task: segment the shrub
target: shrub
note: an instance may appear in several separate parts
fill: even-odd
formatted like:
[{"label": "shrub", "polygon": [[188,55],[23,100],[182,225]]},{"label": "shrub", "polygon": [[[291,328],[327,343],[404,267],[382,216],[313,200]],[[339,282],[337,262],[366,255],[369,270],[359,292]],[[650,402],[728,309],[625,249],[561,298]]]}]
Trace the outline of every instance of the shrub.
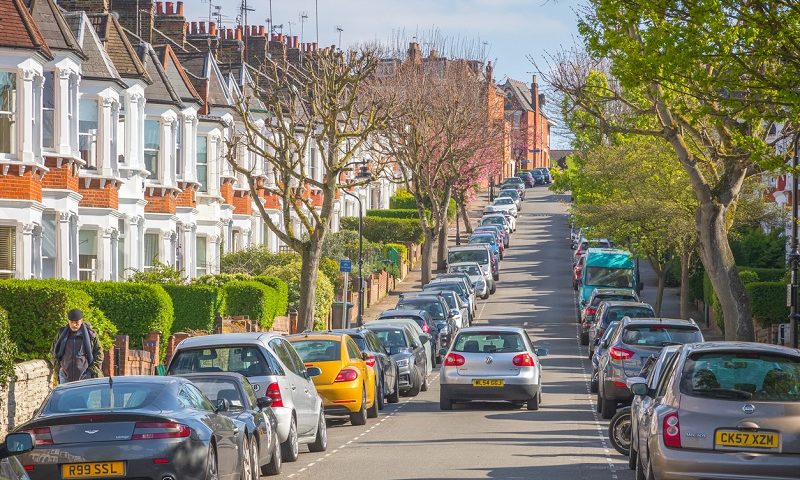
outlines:
[{"label": "shrub", "polygon": [[739,267],[740,272],[748,271],[757,274],[758,280],[765,282],[773,282],[782,281],[787,272],[786,268],[764,268],[747,266],[747,267]]},{"label": "shrub", "polygon": [[256,320],[262,329],[267,330],[272,326],[277,299],[277,292],[272,288],[258,281],[253,280],[249,281],[235,280],[226,283],[223,288],[226,301],[226,312],[228,316],[246,315],[252,320]]},{"label": "shrub", "polygon": [[221,257],[220,264],[220,269],[222,273],[244,273],[252,275],[258,275],[262,274],[270,267],[290,263],[300,258],[299,254],[292,252],[273,253],[265,246],[256,246],[240,251],[226,254]]},{"label": "shrub", "polygon": [[755,272],[751,270],[740,270],[739,273],[740,278],[745,285],[750,283],[759,282],[759,275]]},{"label": "shrub", "polygon": [[5,386],[9,380],[13,378],[15,373],[14,368],[14,360],[17,356],[18,352],[16,344],[12,340],[10,334],[10,326],[7,312],[0,307],[0,385]]},{"label": "shrub", "polygon": [[335,291],[342,288],[343,279],[341,274],[339,271],[339,262],[335,259],[325,257],[321,259],[320,266],[320,270],[331,283]]},{"label": "shrub", "polygon": [[273,311],[271,313],[273,319],[277,316],[283,316],[287,314],[288,308],[288,284],[279,278],[272,276],[262,275],[254,277],[255,280],[264,284],[273,289],[274,291]]},{"label": "shrub", "polygon": [[783,268],[785,264],[785,256],[786,240],[782,233],[776,230],[770,233],[764,233],[760,227],[732,233],[730,239],[731,249],[737,264],[765,268]]},{"label": "shrub", "polygon": [[171,298],[174,312],[174,320],[172,326],[172,332],[184,332],[190,330],[200,330],[208,332],[213,332],[215,316],[223,312],[223,299],[222,290],[216,286],[204,285],[162,285],[164,289]]},{"label": "shrub", "polygon": [[[366,211],[366,216],[369,217],[390,218],[413,219],[419,219],[419,213],[415,206],[413,209],[408,209],[404,208],[400,209],[370,209]],[[429,215],[428,211],[425,213]]]},{"label": "shrub", "polygon": [[763,326],[788,322],[789,309],[786,305],[786,284],[782,282],[753,282],[745,285],[750,299],[753,317],[756,320]]},{"label": "shrub", "polygon": [[97,305],[118,329],[119,333],[130,337],[130,348],[141,348],[143,339],[152,331],[158,331],[162,333],[162,339],[159,360],[163,359],[167,344],[166,340],[171,333],[174,314],[173,306],[170,297],[160,285],[132,283],[110,282],[75,282],[91,296]]},{"label": "shrub", "polygon": [[408,249],[406,245],[398,243],[386,243],[385,248],[387,257],[388,259],[388,252],[389,248],[393,248],[398,251],[399,255],[401,259],[407,262],[408,260]]},{"label": "shrub", "polygon": [[223,273],[219,274],[210,274],[195,278],[192,283],[198,285],[204,285],[213,286],[220,288],[230,281],[241,280],[249,280],[252,278],[249,274],[241,273]]},{"label": "shrub", "polygon": [[[407,242],[421,244],[424,239],[424,233],[420,221],[413,219],[393,219],[374,217],[364,217],[363,232],[364,237],[374,242],[380,243]],[[345,217],[341,219],[341,225],[343,229],[356,230],[358,226],[358,218],[350,217]]]},{"label": "shrub", "polygon": [[[301,263],[298,261],[286,265],[271,267],[267,272],[268,274],[279,278],[288,284],[288,299],[289,307],[293,309],[298,309],[300,297],[301,267]],[[317,275],[317,292],[315,306],[315,318],[317,325],[324,325],[332,304],[334,296],[334,290],[333,285],[325,275]]]},{"label": "shrub", "polygon": [[417,207],[416,200],[413,194],[405,190],[398,190],[394,195],[390,197],[390,209],[412,209],[416,210]]},{"label": "shrub", "polygon": [[74,308],[80,309],[84,314],[85,319],[97,333],[103,349],[107,350],[112,347],[117,329],[94,303],[91,296],[83,291],[73,282],[50,280],[2,280],[0,284],[0,305],[8,314],[11,338],[15,343],[18,351],[16,359],[20,360],[41,359],[49,359],[51,347],[60,328],[67,325],[67,312]]},{"label": "shrub", "polygon": [[187,281],[182,272],[171,265],[162,263],[156,260],[151,270],[143,271],[137,271],[130,276],[128,280],[135,283],[166,284],[183,284]]},{"label": "shrub", "polygon": [[[328,258],[333,260],[333,264],[329,263],[331,270],[332,274],[334,269],[336,273],[336,281],[332,281],[336,286],[341,287],[338,277],[339,275],[338,271],[339,267],[338,262],[340,259],[349,258],[353,260],[353,264],[354,272],[357,272],[357,261],[359,254],[359,238],[357,232],[352,230],[342,230],[327,235],[323,247],[323,255]],[[384,267],[384,249],[382,244],[374,242],[364,237],[362,244],[362,257],[364,261],[363,269],[365,273],[369,273],[382,270]],[[323,269],[322,263],[320,268]],[[331,280],[330,274],[328,277]]]}]

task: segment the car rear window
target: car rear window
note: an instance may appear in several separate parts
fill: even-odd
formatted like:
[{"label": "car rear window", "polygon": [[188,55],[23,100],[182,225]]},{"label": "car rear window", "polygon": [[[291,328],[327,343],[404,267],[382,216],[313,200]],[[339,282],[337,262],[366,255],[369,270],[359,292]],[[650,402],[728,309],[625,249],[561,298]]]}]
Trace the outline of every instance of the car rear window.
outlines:
[{"label": "car rear window", "polygon": [[459,334],[455,341],[452,350],[456,352],[473,353],[509,353],[526,351],[525,344],[520,334],[511,332],[468,332]]},{"label": "car rear window", "polygon": [[232,372],[239,373],[247,377],[276,375],[257,347],[251,346],[239,346],[237,347],[209,347],[193,349],[184,349],[177,352],[169,367],[169,374],[207,373],[220,372]]},{"label": "car rear window", "polygon": [[291,343],[304,362],[315,362],[338,361],[341,359],[341,343],[336,340],[292,340]]},{"label": "car rear window", "polygon": [[390,350],[398,348],[403,348],[408,346],[404,332],[400,329],[382,329],[373,331],[377,336],[386,348]]},{"label": "car rear window", "polygon": [[[415,302],[405,301],[400,301],[395,308],[397,310],[423,310],[430,314],[434,318],[444,318],[445,314],[441,304],[436,298],[429,301],[419,301]],[[415,318],[414,319],[421,327],[422,323],[422,320]]]},{"label": "car rear window", "polygon": [[492,217],[485,218],[481,221],[481,225],[488,225],[486,224],[495,225],[503,225],[507,222],[505,222],[505,218],[501,216],[496,216]]},{"label": "car rear window", "polygon": [[483,243],[494,244],[496,241],[496,237],[487,233],[486,235],[474,235],[470,237],[468,243],[473,244],[478,244]]},{"label": "car rear window", "polygon": [[746,351],[712,352],[691,354],[687,359],[682,374],[680,386],[683,393],[693,396],[735,400],[762,401],[800,402],[800,360],[796,357],[783,356],[766,353]]},{"label": "car rear window", "polygon": [[54,390],[45,410],[48,413],[62,414],[60,413],[82,412],[113,409],[118,410],[133,410],[147,407],[152,404],[165,387],[161,384],[141,383],[125,383],[115,382],[112,387],[107,383],[95,384]]},{"label": "car rear window", "polygon": [[485,264],[489,262],[488,251],[484,248],[476,249],[474,250],[452,251],[448,252],[448,263],[458,263],[475,262],[481,264]]},{"label": "car rear window", "polygon": [[602,322],[607,325],[611,322],[620,320],[624,317],[637,318],[646,318],[655,316],[654,311],[650,308],[646,307],[623,306],[609,307],[606,315]]},{"label": "car rear window", "polygon": [[209,400],[216,401],[224,399],[229,401],[232,407],[237,408],[245,408],[245,401],[235,381],[224,378],[194,378],[190,380]]},{"label": "car rear window", "polygon": [[460,266],[451,266],[448,271],[452,273],[455,272],[462,272],[468,275],[473,276],[481,275],[481,272],[478,266],[472,265],[466,266],[465,264]]},{"label": "car rear window", "polygon": [[703,338],[700,330],[695,327],[687,326],[665,325],[633,325],[625,328],[622,334],[621,341],[627,345],[638,346],[654,346],[658,347],[671,345],[702,342]]},{"label": "car rear window", "polygon": [[601,302],[608,301],[636,301],[635,297],[631,295],[619,294],[612,295],[599,295],[595,296],[592,302],[592,306],[598,306]]}]

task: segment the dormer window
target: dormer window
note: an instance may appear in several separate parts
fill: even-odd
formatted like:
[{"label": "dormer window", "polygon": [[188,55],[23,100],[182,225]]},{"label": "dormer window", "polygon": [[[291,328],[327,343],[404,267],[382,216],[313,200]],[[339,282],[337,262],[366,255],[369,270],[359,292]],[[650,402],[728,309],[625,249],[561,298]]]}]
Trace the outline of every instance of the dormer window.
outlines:
[{"label": "dormer window", "polygon": [[81,99],[79,105],[79,149],[81,157],[86,163],[87,168],[97,169],[97,140],[98,118],[98,102],[94,99]]},{"label": "dormer window", "polygon": [[44,73],[44,79],[42,101],[42,148],[51,149],[55,148],[55,75],[53,71]]},{"label": "dormer window", "polygon": [[0,72],[0,153],[16,154],[16,93],[17,89],[16,80],[16,74],[8,72]]}]

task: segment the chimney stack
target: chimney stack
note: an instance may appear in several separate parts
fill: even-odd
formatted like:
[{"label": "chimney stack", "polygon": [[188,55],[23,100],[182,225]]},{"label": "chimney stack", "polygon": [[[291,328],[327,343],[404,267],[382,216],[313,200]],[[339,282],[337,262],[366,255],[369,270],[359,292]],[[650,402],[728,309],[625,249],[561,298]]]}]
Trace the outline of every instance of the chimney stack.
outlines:
[{"label": "chimney stack", "polygon": [[243,29],[241,25],[236,27],[235,39],[238,41],[241,41],[243,37]]},{"label": "chimney stack", "polygon": [[421,64],[422,60],[422,54],[420,46],[417,42],[411,42],[409,45],[408,54],[407,52],[408,57],[408,61],[414,64]]}]

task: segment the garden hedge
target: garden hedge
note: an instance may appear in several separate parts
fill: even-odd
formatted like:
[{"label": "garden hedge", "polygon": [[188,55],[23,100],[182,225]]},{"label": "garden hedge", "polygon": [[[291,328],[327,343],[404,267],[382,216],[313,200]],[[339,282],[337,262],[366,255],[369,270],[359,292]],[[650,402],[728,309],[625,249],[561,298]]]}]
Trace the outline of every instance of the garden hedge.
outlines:
[{"label": "garden hedge", "polygon": [[[371,241],[380,243],[407,242],[421,244],[424,240],[425,236],[419,219],[399,219],[372,217],[365,217],[363,223],[363,232],[364,237]],[[352,217],[345,217],[341,219],[341,229],[357,230],[358,226],[358,218]]]},{"label": "garden hedge", "polygon": [[774,324],[788,323],[789,307],[786,306],[787,284],[783,282],[753,282],[745,285],[751,304],[753,318],[762,326],[766,326]]},{"label": "garden hedge", "polygon": [[161,285],[124,282],[74,282],[91,296],[97,305],[118,329],[119,334],[128,335],[130,339],[130,347],[134,349],[140,349],[144,338],[152,331],[158,331],[162,333],[162,337],[159,360],[163,359],[166,352],[167,343],[166,339],[171,335],[174,316],[173,304],[170,297]]},{"label": "garden hedge", "polygon": [[0,386],[5,386],[10,379],[14,377],[14,361],[17,356],[18,351],[16,345],[11,338],[8,314],[4,309],[0,308]]},{"label": "garden hedge", "polygon": [[[298,261],[286,265],[271,267],[267,272],[268,274],[279,278],[288,284],[289,296],[289,308],[298,309],[300,296],[301,268],[301,263]],[[321,329],[324,325],[331,308],[335,294],[333,285],[326,275],[317,275],[317,284],[315,307],[315,329]]]},{"label": "garden hedge", "polygon": [[16,360],[49,359],[51,347],[59,328],[67,325],[67,312],[75,307],[83,312],[85,319],[97,333],[101,344],[106,351],[112,347],[117,328],[94,303],[91,296],[85,292],[77,283],[57,280],[1,280],[0,285],[0,305],[8,314],[11,338],[18,349]]},{"label": "garden hedge", "polygon": [[416,210],[417,207],[416,202],[414,195],[405,190],[400,190],[390,197],[390,209],[411,209]]},{"label": "garden hedge", "polygon": [[748,271],[756,273],[758,276],[759,281],[766,282],[778,282],[783,280],[787,272],[786,268],[768,268],[752,267],[746,266],[748,267],[739,267],[739,271]]},{"label": "garden hedge", "polygon": [[254,277],[254,280],[262,283],[275,291],[273,295],[274,298],[271,302],[272,308],[271,314],[273,321],[276,316],[286,316],[288,309],[288,283],[274,276],[261,275]]},{"label": "garden hedge", "polygon": [[[366,211],[366,217],[390,218],[413,219],[419,219],[419,213],[416,207],[412,209],[401,208],[403,209],[370,209]],[[429,212],[425,212],[429,217]]]},{"label": "garden hedge", "polygon": [[209,333],[213,331],[215,316],[223,312],[223,300],[222,289],[208,285],[161,285],[173,301],[174,319],[172,326],[172,332],[185,332],[189,330],[201,330]]},{"label": "garden hedge", "polygon": [[226,283],[223,287],[225,298],[226,314],[230,316],[246,315],[252,320],[256,320],[262,329],[267,330],[271,328],[277,303],[277,293],[275,289],[255,280],[235,280]]},{"label": "garden hedge", "polygon": [[396,249],[399,254],[401,259],[408,262],[409,259],[408,254],[408,249],[406,245],[398,243],[385,243],[385,250],[388,257],[388,251],[390,247]]}]

